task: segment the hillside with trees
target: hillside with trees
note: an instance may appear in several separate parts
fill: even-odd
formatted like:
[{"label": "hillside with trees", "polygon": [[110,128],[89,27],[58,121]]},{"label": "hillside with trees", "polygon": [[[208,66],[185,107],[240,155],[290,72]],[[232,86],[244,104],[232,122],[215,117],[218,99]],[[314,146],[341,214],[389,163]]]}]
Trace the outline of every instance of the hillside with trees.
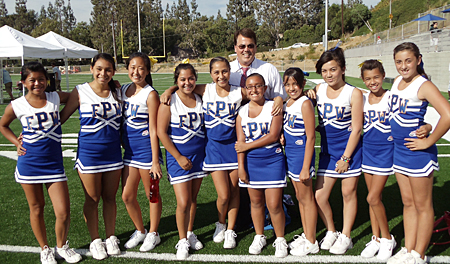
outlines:
[{"label": "hillside with trees", "polygon": [[[142,51],[152,55],[164,55],[163,44],[163,19],[164,17],[166,55],[179,57],[210,57],[218,55],[226,55],[233,52],[233,34],[237,28],[250,27],[257,33],[259,51],[288,46],[298,42],[312,43],[321,41],[324,30],[324,4],[322,0],[228,0],[226,15],[219,12],[214,16],[207,16],[200,14],[196,0],[177,0],[163,7],[161,0],[140,0],[140,12]],[[123,0],[91,0],[93,6],[90,22],[77,22],[69,0],[55,0],[41,7],[40,11],[27,9],[27,0],[15,0],[15,10],[7,10],[4,1],[0,0],[0,26],[7,25],[35,37],[42,35],[51,30],[80,43],[111,54],[115,51],[120,62],[121,53],[128,55],[138,49],[137,13],[130,10],[137,10],[137,1]],[[389,0],[382,0],[376,7],[367,7],[359,0],[346,0],[344,6],[333,4],[329,7],[329,39],[337,39],[342,37],[341,15],[343,9],[344,15],[344,35],[349,36],[353,34],[359,35],[370,33],[363,22],[368,20],[374,30],[378,32],[389,27]],[[443,0],[392,0],[393,12],[393,26],[399,25],[417,17],[417,13],[446,4]],[[121,38],[123,31],[123,49]]]}]

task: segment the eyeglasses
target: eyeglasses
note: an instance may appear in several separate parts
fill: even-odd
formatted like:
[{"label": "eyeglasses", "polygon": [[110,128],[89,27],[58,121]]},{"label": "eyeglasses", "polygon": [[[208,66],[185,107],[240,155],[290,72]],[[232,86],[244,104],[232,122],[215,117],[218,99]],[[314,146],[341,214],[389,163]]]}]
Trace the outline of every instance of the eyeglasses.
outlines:
[{"label": "eyeglasses", "polygon": [[249,44],[247,45],[243,44],[236,46],[240,49],[243,50],[247,47],[248,49],[252,49],[255,48],[256,45],[252,43],[253,44]]},{"label": "eyeglasses", "polygon": [[258,85],[252,86],[246,86],[245,88],[248,90],[256,89],[260,89],[264,87],[265,87],[265,85],[259,84]]}]

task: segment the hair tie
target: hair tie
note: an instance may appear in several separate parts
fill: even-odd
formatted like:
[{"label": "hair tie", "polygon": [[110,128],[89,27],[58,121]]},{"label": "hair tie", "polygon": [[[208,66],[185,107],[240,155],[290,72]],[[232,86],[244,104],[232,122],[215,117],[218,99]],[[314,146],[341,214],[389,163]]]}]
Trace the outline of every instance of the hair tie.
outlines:
[{"label": "hair tie", "polygon": [[335,51],[342,43],[342,41],[339,41],[335,47],[331,49],[331,51]]}]

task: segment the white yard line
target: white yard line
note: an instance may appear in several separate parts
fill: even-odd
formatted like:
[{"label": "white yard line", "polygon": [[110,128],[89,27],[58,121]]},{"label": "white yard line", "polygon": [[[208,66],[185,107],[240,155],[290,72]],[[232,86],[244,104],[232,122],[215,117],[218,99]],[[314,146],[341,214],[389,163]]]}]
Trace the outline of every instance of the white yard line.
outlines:
[{"label": "white yard line", "polygon": [[[208,262],[222,262],[245,263],[326,263],[385,263],[375,258],[366,259],[359,256],[344,255],[340,256],[320,255],[313,255],[301,257],[289,256],[285,258],[277,258],[273,256],[261,255],[250,255],[206,254],[191,254],[185,261]],[[177,261],[175,253],[144,253],[133,251],[123,251],[121,255],[113,256],[114,258],[159,260],[160,261]],[[5,245],[0,245],[0,251],[19,253],[40,253],[40,247],[19,246]],[[431,263],[450,263],[450,256],[436,256],[434,257],[428,257]],[[86,249],[75,249],[76,252],[87,257],[92,257],[92,254]]]}]

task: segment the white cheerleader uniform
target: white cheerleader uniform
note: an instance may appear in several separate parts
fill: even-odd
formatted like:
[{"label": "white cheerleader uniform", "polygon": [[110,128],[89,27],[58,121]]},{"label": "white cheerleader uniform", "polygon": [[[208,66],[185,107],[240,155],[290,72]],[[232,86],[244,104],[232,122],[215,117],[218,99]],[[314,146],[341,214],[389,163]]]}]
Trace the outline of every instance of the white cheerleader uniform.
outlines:
[{"label": "white cheerleader uniform", "polygon": [[46,105],[41,108],[36,108],[30,105],[24,96],[12,101],[11,105],[16,116],[22,125],[23,142],[23,146],[26,150],[26,154],[18,157],[15,173],[16,182],[26,184],[51,183],[55,182],[68,181],[64,170],[61,143],[62,133],[59,113],[60,99],[59,95],[55,92],[45,93],[47,101]]},{"label": "white cheerleader uniform", "polygon": [[[244,166],[248,176],[249,184],[247,184],[239,180],[239,187],[256,188],[282,188],[287,186],[286,177],[285,158],[279,142],[273,142],[275,143],[258,148],[252,149],[246,152]],[[239,111],[239,115],[241,118],[241,123],[246,139],[246,143],[251,142],[263,137],[270,132],[272,117],[271,113],[274,101],[265,101],[262,111],[256,118],[249,118],[249,104],[244,105]]]},{"label": "white cheerleader uniform", "polygon": [[340,174],[335,171],[337,164],[345,150],[351,133],[351,97],[354,89],[356,88],[348,84],[345,85],[337,98],[331,99],[327,97],[327,83],[323,83],[319,85],[316,96],[317,98],[317,107],[319,115],[319,126],[321,137],[321,152],[319,156],[319,165],[317,173],[318,176],[325,176],[338,178],[357,177],[361,174],[361,142],[360,140],[352,154],[348,171]]},{"label": "white cheerleader uniform", "polygon": [[[285,148],[285,152],[287,164],[287,175],[293,180],[299,182],[299,175],[302,170],[305,152],[305,146],[307,138],[306,135],[304,122],[302,114],[302,106],[305,101],[310,102],[308,97],[302,96],[295,101],[292,105],[288,107],[287,104],[291,99],[288,100],[284,106],[284,124],[283,126],[285,142],[286,142]],[[311,161],[310,170],[310,179],[315,175],[315,151]]]},{"label": "white cheerleader uniform", "polygon": [[433,145],[427,149],[414,151],[409,150],[404,144],[406,143],[405,138],[417,138],[415,132],[420,126],[424,125],[424,116],[429,102],[420,100],[417,95],[421,86],[427,79],[421,76],[418,77],[402,91],[398,90],[398,86],[403,77],[399,76],[395,81],[391,89],[391,94],[389,102],[390,110],[390,121],[393,139],[394,139],[394,171],[407,176],[418,177],[426,177],[434,170],[439,170],[436,145]]},{"label": "white cheerleader uniform", "polygon": [[203,110],[205,121],[207,140],[205,152],[207,153],[203,165],[203,170],[207,171],[228,170],[234,170],[238,168],[237,155],[234,147],[236,140],[235,122],[242,99],[241,87],[231,86],[230,89],[229,95],[225,97],[221,97],[217,94],[216,83],[206,84],[205,92],[202,98],[203,102]]},{"label": "white cheerleader uniform", "polygon": [[[126,97],[126,92],[132,83],[122,86],[123,108],[123,112],[124,120],[122,128],[122,140],[125,151],[123,158],[124,165],[136,168],[151,170],[152,164],[152,151],[149,130],[149,116],[147,104],[147,100],[151,92],[156,90],[148,84],[138,93],[131,97]],[[161,152],[159,152],[160,158],[160,163],[162,163],[162,157]]]},{"label": "white cheerleader uniform", "polygon": [[80,120],[80,130],[78,140],[77,160],[74,167],[82,173],[98,173],[116,170],[123,168],[120,141],[121,105],[113,98],[111,91],[107,98],[103,98],[97,95],[92,89],[88,83],[75,86],[78,91],[80,104],[79,108]]},{"label": "white cheerleader uniform", "polygon": [[388,103],[390,94],[390,91],[386,91],[379,103],[375,104],[369,104],[369,98],[370,92],[364,94],[364,126],[362,158],[362,172],[369,173],[375,175],[381,175],[388,176],[394,173],[393,170],[393,158],[394,146],[389,119],[389,107]]},{"label": "white cheerleader uniform", "polygon": [[205,155],[205,136],[204,119],[202,109],[202,102],[200,96],[194,94],[196,99],[196,105],[194,108],[190,108],[185,105],[179,97],[177,93],[171,95],[170,107],[171,115],[170,124],[168,130],[168,134],[178,151],[192,162],[192,168],[187,171],[181,168],[176,159],[172,156],[170,152],[166,151],[166,164],[169,180],[172,185],[174,184],[186,182],[195,179],[204,177],[208,174],[202,170],[202,165]]}]

